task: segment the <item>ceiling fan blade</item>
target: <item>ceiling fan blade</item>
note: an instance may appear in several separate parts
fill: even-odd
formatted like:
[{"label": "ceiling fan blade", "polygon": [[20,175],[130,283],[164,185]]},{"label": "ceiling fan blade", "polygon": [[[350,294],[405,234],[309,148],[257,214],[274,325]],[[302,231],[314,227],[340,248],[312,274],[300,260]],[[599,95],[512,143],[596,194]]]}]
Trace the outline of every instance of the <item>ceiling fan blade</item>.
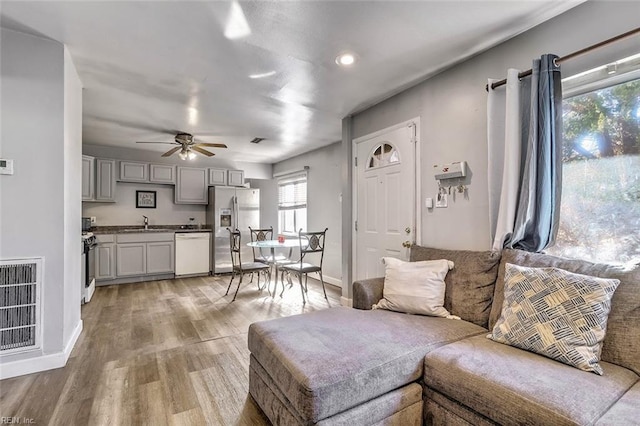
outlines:
[{"label": "ceiling fan blade", "polygon": [[178,147],[172,148],[172,149],[168,151],[163,154],[162,153],[162,157],[168,157],[175,153],[177,151],[181,149],[183,147],[179,146],[176,146]]},{"label": "ceiling fan blade", "polygon": [[214,156],[215,154],[208,151],[199,147],[194,145],[194,146],[191,147],[191,149],[205,155],[209,157]]},{"label": "ceiling fan blade", "polygon": [[175,144],[175,142],[158,142],[142,141],[138,141],[135,143],[147,143],[164,144]]},{"label": "ceiling fan blade", "polygon": [[198,142],[193,146],[202,146],[211,147],[222,148],[226,148],[228,147],[224,144],[220,143],[210,143]]}]

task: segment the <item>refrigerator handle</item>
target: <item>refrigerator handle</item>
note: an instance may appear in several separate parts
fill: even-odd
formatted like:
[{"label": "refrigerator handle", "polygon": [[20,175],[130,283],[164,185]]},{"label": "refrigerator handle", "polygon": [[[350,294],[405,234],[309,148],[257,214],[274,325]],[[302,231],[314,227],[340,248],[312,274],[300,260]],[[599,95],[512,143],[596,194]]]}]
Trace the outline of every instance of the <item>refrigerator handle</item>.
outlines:
[{"label": "refrigerator handle", "polygon": [[232,199],[232,206],[233,208],[232,215],[234,223],[234,229],[239,229],[238,226],[239,226],[238,221],[238,205],[237,196],[234,195]]}]

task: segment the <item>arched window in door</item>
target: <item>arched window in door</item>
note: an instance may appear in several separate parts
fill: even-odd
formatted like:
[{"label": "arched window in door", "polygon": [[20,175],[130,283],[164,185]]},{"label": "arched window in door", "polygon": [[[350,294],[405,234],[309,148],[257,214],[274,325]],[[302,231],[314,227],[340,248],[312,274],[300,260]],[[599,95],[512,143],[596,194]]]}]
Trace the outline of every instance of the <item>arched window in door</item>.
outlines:
[{"label": "arched window in door", "polygon": [[369,158],[367,162],[367,169],[377,168],[400,162],[400,156],[398,150],[394,146],[387,142],[384,142],[376,147],[373,151]]}]

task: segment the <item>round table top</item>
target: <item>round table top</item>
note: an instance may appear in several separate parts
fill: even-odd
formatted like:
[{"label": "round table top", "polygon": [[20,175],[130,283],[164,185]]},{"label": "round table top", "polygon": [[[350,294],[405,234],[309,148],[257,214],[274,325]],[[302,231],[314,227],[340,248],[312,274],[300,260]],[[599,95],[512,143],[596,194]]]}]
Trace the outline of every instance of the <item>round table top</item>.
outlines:
[{"label": "round table top", "polygon": [[[277,240],[270,240],[256,241],[247,243],[247,246],[251,247],[266,248],[291,247],[299,247],[300,243],[299,239],[286,239],[281,243]],[[304,245],[304,240],[303,243]]]}]

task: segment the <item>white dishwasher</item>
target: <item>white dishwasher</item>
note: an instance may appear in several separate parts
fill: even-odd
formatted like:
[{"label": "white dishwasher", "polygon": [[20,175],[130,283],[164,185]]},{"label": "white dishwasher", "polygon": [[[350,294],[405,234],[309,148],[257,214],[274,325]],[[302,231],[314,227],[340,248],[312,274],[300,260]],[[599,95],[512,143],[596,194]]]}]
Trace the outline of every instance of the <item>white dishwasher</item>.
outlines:
[{"label": "white dishwasher", "polygon": [[175,276],[198,275],[209,274],[210,270],[210,242],[211,232],[177,232],[175,235]]}]

